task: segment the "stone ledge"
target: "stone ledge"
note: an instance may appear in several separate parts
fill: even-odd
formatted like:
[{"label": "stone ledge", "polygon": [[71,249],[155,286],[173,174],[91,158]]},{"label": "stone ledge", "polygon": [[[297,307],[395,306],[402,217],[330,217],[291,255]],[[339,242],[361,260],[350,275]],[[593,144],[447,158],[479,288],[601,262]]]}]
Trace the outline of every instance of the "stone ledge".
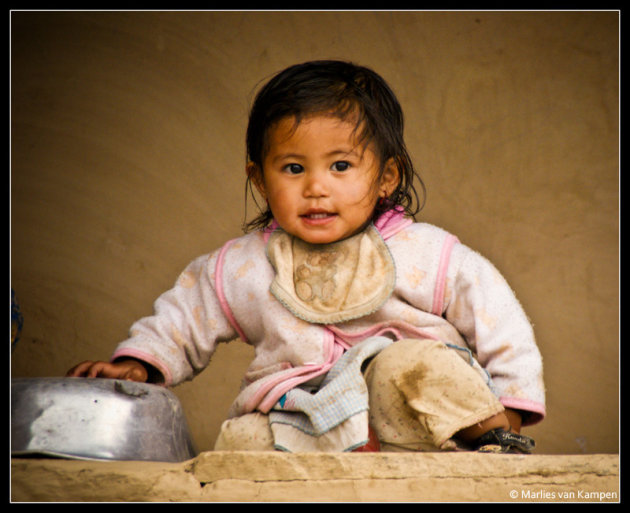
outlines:
[{"label": "stone ledge", "polygon": [[470,453],[291,454],[277,452],[204,452],[194,459],[181,463],[131,462],[104,462],[50,459],[12,459],[11,496],[13,502],[88,502],[147,501],[170,502],[427,502],[433,501],[486,502],[620,502],[619,456],[610,454],[578,455],[505,455]]}]

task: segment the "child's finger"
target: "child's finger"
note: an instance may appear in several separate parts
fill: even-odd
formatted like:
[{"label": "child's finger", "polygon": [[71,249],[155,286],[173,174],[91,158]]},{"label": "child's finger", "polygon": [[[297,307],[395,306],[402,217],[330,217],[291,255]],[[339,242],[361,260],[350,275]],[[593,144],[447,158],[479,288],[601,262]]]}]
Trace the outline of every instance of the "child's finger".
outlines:
[{"label": "child's finger", "polygon": [[99,361],[93,364],[89,369],[87,373],[87,377],[92,378],[103,376],[107,377],[107,373],[106,371],[109,364],[105,362]]},{"label": "child's finger", "polygon": [[83,361],[72,368],[66,373],[66,377],[80,377],[84,375],[94,363],[93,361]]}]

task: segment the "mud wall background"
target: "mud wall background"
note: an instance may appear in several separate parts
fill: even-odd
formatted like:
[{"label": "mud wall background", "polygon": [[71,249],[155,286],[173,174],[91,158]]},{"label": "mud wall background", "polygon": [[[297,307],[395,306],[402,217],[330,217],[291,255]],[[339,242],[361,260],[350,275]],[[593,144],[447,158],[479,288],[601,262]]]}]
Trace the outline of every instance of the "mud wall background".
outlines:
[{"label": "mud wall background", "polygon": [[[534,324],[544,360],[548,393],[548,419],[525,432],[538,439],[539,453],[617,452],[618,448],[618,313],[618,128],[618,66],[619,14],[615,12],[15,12],[11,14],[11,118],[10,275],[25,320],[20,340],[11,354],[12,376],[59,376],[82,359],[107,359],[134,320],[151,313],[154,299],[171,286],[187,262],[240,235],[244,214],[244,137],[248,107],[257,85],[269,75],[293,63],[318,58],[343,58],[375,68],[393,86],[406,112],[408,146],[428,188],[428,202],[419,219],[443,227],[492,260],[508,279]],[[200,450],[210,449],[253,351],[237,341],[220,347],[209,368],[195,380],[173,389],[181,399]]]}]

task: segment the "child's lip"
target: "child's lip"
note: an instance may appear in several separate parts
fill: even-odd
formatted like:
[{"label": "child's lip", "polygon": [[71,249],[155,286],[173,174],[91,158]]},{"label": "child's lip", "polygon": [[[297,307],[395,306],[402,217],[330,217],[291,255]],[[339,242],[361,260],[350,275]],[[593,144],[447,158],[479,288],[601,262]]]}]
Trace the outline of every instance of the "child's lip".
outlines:
[{"label": "child's lip", "polygon": [[324,219],[330,217],[337,215],[336,214],[323,209],[309,209],[304,213],[299,216],[301,217],[311,219]]},{"label": "child's lip", "polygon": [[312,227],[321,227],[328,226],[338,216],[333,212],[321,209],[310,209],[299,216],[306,225]]}]

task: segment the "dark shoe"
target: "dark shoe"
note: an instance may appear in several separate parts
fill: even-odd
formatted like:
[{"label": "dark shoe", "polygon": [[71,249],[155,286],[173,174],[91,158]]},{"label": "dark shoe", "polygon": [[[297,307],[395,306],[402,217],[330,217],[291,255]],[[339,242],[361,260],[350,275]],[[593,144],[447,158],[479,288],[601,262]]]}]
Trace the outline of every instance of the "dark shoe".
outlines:
[{"label": "dark shoe", "polygon": [[477,439],[475,449],[480,452],[503,453],[521,453],[528,454],[532,452],[535,446],[535,442],[532,438],[519,434],[504,430],[503,428],[498,428],[490,431]]}]

